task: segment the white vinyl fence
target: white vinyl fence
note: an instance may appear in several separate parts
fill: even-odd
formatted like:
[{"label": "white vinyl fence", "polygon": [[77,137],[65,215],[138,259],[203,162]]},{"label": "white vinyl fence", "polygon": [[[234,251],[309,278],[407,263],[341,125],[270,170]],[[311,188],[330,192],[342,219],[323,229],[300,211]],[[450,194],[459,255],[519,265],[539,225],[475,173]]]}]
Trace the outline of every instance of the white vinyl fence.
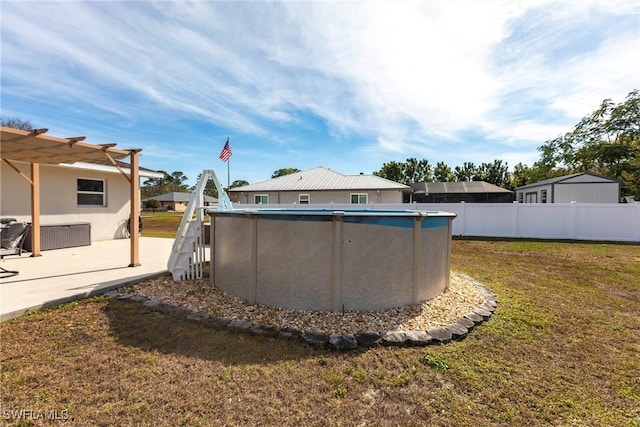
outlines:
[{"label": "white vinyl fence", "polygon": [[411,209],[431,211],[443,211],[456,213],[457,217],[453,222],[453,236],[462,236],[584,240],[640,242],[640,203],[628,204],[586,203],[552,204],[484,203],[449,203],[427,204],[411,203],[413,204],[380,204],[358,205],[339,204],[285,205],[252,205],[234,204],[235,209],[277,208],[284,209],[334,209],[338,210],[351,209]]}]

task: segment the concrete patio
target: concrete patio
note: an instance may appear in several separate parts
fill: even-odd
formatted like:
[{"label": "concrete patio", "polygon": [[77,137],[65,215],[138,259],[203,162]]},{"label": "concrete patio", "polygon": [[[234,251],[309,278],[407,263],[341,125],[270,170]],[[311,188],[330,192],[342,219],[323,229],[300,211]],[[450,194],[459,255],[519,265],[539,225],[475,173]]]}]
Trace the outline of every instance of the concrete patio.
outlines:
[{"label": "concrete patio", "polygon": [[159,275],[167,271],[167,264],[174,238],[164,238],[140,237],[139,267],[129,267],[130,244],[128,239],[111,240],[94,242],[89,246],[43,251],[41,257],[31,257],[28,253],[21,256],[7,256],[0,264],[1,268],[20,272],[16,276],[0,278],[0,321],[21,315],[30,311],[54,306],[59,304],[100,294],[124,285]]}]

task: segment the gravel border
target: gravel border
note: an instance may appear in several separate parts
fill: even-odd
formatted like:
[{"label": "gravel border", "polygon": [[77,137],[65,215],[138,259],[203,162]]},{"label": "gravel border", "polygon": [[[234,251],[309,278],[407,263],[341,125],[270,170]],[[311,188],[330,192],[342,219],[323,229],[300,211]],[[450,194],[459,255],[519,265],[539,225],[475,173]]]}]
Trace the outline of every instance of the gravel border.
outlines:
[{"label": "gravel border", "polygon": [[105,292],[106,297],[137,302],[152,310],[179,316],[212,328],[230,330],[264,336],[300,340],[312,346],[342,351],[379,345],[390,346],[424,346],[464,339],[475,326],[489,319],[498,305],[496,296],[481,283],[465,274],[452,272],[449,288],[443,294],[421,304],[380,311],[335,313],[284,309],[261,305],[251,305],[239,298],[226,294],[209,283],[207,278],[201,280],[174,282],[169,275],[147,280],[122,289]]}]

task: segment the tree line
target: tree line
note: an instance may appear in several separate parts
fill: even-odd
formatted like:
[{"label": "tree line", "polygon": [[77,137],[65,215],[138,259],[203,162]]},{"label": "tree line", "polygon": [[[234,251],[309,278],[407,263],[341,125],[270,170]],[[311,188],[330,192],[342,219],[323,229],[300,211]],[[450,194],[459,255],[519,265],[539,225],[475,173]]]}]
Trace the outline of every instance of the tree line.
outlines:
[{"label": "tree line", "polygon": [[[393,161],[385,163],[374,175],[405,184],[420,182],[483,181],[511,190],[521,186],[546,179],[579,172],[586,172],[621,181],[623,196],[633,196],[640,201],[640,92],[636,89],[629,93],[623,102],[616,104],[610,99],[605,99],[598,108],[575,125],[572,130],[556,138],[545,141],[538,149],[541,157],[531,166],[520,163],[516,164],[510,173],[507,162],[497,159],[490,163],[475,164],[471,161],[452,168],[442,161],[433,165],[426,159],[409,158],[404,162]],[[182,192],[193,191],[195,186],[187,186],[188,178],[180,171],[171,172],[159,171],[164,174],[162,178],[151,178],[145,181],[141,188],[142,198],[153,197],[170,192]],[[30,122],[20,119],[0,119],[0,125],[21,129],[33,129]],[[300,171],[295,168],[283,168],[275,171],[270,178],[275,178]],[[213,182],[209,181],[204,193],[217,198],[217,191]],[[236,180],[229,187],[233,188],[249,184],[244,180]]]},{"label": "tree line", "polygon": [[408,158],[405,162],[392,161],[384,164],[374,175],[405,184],[420,182],[483,181],[511,190],[521,186],[547,179],[580,172],[586,172],[620,181],[622,185],[622,196],[633,196],[640,200],[640,92],[636,89],[628,94],[625,101],[615,105],[610,99],[603,100],[599,108],[584,118],[570,131],[546,142],[538,148],[541,157],[531,166],[520,163],[515,165],[512,172],[508,172],[508,164],[500,160],[476,165],[470,161],[452,169],[442,161],[433,166],[427,159]]},{"label": "tree line", "polygon": [[[171,192],[193,192],[197,185],[189,186],[185,183],[189,180],[181,171],[175,171],[170,174],[165,171],[159,170],[164,176],[160,178],[150,178],[143,182],[141,189],[141,196],[143,199],[157,196]],[[218,197],[218,192],[213,181],[209,180],[205,185],[204,194],[213,197]],[[300,171],[299,169],[293,168],[282,168],[273,172],[271,178],[275,178]],[[245,180],[234,180],[226,190],[250,184]],[[199,174],[196,180],[197,183],[200,180],[201,174]]]}]

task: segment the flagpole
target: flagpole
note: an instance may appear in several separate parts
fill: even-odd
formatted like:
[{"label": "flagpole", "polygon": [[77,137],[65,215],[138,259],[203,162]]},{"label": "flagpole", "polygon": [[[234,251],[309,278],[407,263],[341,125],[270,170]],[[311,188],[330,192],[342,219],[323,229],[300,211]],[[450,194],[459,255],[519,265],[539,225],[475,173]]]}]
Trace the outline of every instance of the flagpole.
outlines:
[{"label": "flagpole", "polygon": [[227,163],[227,190],[231,189],[230,188],[230,158],[232,154],[232,153],[229,142],[230,138],[228,137],[226,142],[219,156],[220,160]]}]

